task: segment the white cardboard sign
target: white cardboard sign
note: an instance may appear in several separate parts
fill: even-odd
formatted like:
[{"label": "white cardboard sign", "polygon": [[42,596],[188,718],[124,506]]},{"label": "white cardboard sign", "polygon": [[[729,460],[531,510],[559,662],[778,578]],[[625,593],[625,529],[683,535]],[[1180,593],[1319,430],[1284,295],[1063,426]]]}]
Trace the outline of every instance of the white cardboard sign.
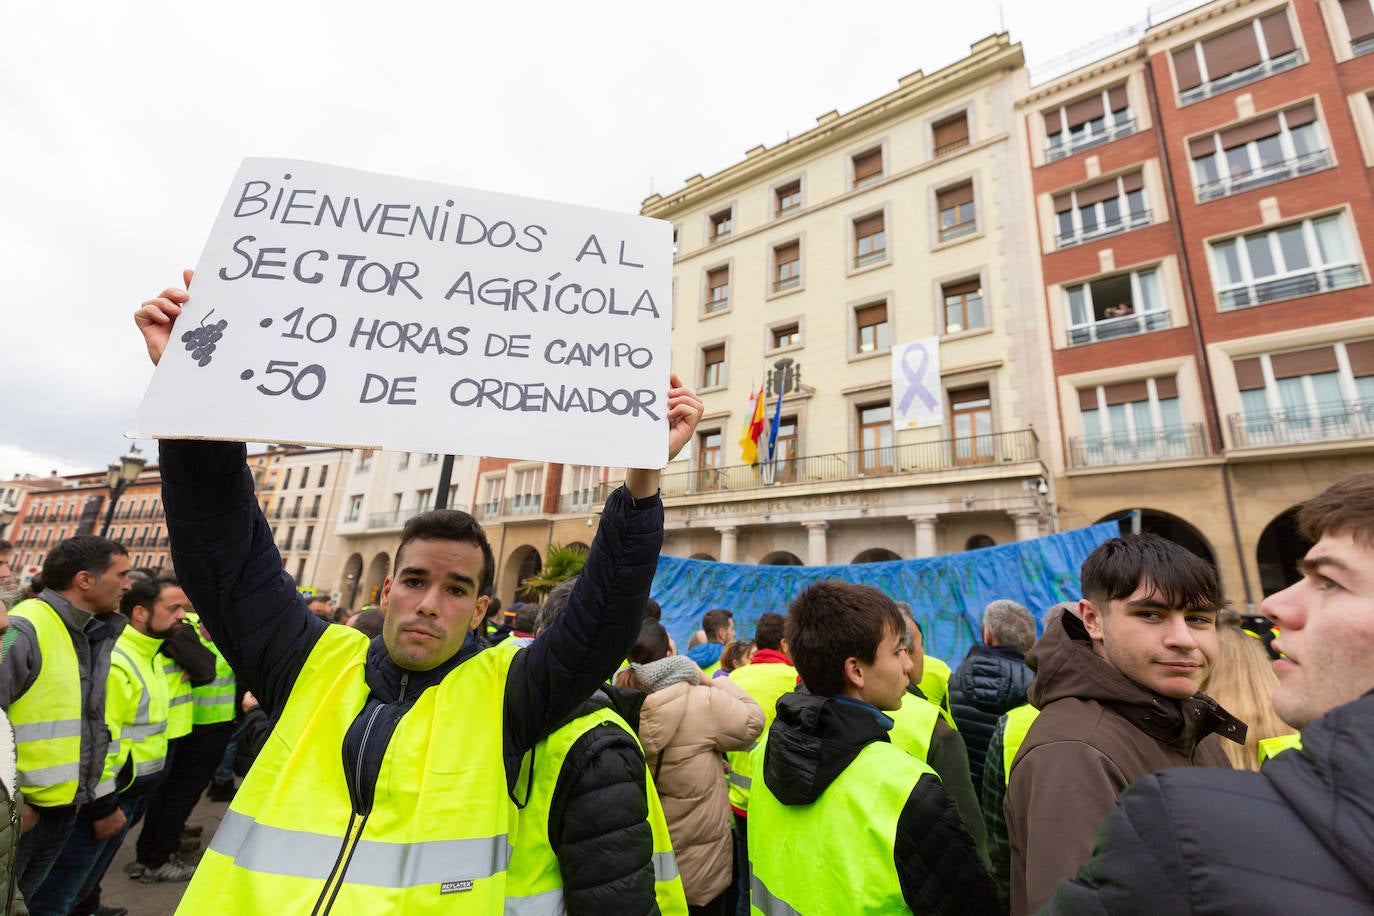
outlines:
[{"label": "white cardboard sign", "polygon": [[186,437],[346,446],[545,460],[578,464],[657,468],[666,464],[672,257],[671,225],[662,221],[596,209],[443,185],[294,160],[246,159],[238,171],[197,266],[190,296],[138,412],[139,437]]},{"label": "white cardboard sign", "polygon": [[929,337],[892,347],[893,426],[898,430],[941,426],[944,421],[938,337]]}]

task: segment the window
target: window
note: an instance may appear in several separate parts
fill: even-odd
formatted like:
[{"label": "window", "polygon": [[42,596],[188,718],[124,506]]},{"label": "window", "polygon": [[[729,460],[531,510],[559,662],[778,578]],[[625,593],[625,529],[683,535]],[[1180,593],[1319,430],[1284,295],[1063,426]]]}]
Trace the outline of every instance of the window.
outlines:
[{"label": "window", "polygon": [[313,537],[314,525],[306,527],[304,536],[300,548],[302,550],[310,550]]},{"label": "window", "polygon": [[698,467],[698,489],[717,489],[720,485],[719,473],[722,466],[722,432],[718,429],[698,432],[697,441]]},{"label": "window", "polygon": [[730,274],[728,266],[722,266],[707,272],[707,298],[705,312],[710,313],[721,311],[729,307],[730,285]]},{"label": "window", "polygon": [[1274,445],[1374,435],[1374,339],[1240,359],[1233,364],[1241,397],[1242,413],[1230,417],[1231,434],[1236,447]]},{"label": "window", "polygon": [[986,326],[986,320],[981,282],[978,278],[943,285],[941,289],[944,304],[945,324],[945,334],[952,334]]},{"label": "window", "polygon": [[[798,442],[796,417],[782,416],[780,420],[774,455],[773,473],[775,482],[784,483],[795,482],[798,478],[797,467],[798,459],[797,446]],[[766,455],[766,444],[762,444]]]},{"label": "window", "polygon": [[360,518],[363,499],[363,495],[354,495],[350,496],[345,517],[345,522],[356,522]]},{"label": "window", "polygon": [[537,513],[541,507],[542,485],[542,476],[543,470],[542,466],[522,469],[515,472],[514,489],[511,511],[516,514]]},{"label": "window", "polygon": [[1187,105],[1298,65],[1301,61],[1291,30],[1286,8],[1250,21],[1204,40],[1173,51],[1174,69],[1178,84],[1180,105]]},{"label": "window", "polygon": [[801,181],[798,179],[783,185],[775,189],[775,216],[781,216],[800,209],[801,205]]},{"label": "window", "polygon": [[731,234],[733,225],[733,207],[728,207],[709,216],[710,226],[710,241],[715,242],[726,238]]},{"label": "window", "polygon": [[954,464],[979,464],[994,461],[994,443],[990,391],[988,385],[984,384],[959,390],[950,390],[949,397],[951,416],[951,425],[954,437]]},{"label": "window", "polygon": [[933,155],[938,158],[968,146],[970,141],[969,123],[967,111],[962,111],[932,125],[932,133]]},{"label": "window", "polygon": [[283,544],[281,549],[284,551],[289,551],[293,549],[292,544],[294,538],[295,526],[289,526],[286,531]]},{"label": "window", "polygon": [[424,466],[436,463],[441,459],[439,453],[424,453],[421,458],[420,465]]},{"label": "window", "polygon": [[416,513],[428,511],[431,507],[433,502],[433,489],[422,489],[416,491]]},{"label": "window", "polygon": [[309,474],[309,469],[308,466],[302,468],[302,473],[299,480],[298,488],[304,488],[308,486]]},{"label": "window", "polygon": [[874,353],[889,350],[891,345],[886,301],[855,308],[856,352],[860,354]]},{"label": "window", "polygon": [[672,245],[673,255],[676,256],[679,252],[679,225],[674,224],[672,228]]},{"label": "window", "polygon": [[854,266],[857,268],[884,261],[886,257],[885,215],[881,212],[854,220],[853,224],[855,241]]},{"label": "window", "polygon": [[893,418],[890,402],[858,407],[858,429],[861,452],[860,467],[862,473],[877,473],[890,472],[894,466],[893,443],[894,439]]},{"label": "window", "polygon": [[770,332],[771,345],[770,349],[780,349],[797,345],[801,342],[799,322],[792,322],[787,324],[772,328]]},{"label": "window", "polygon": [[1068,310],[1068,344],[1076,345],[1143,333],[1170,327],[1170,321],[1157,270],[1151,269],[1101,278],[1085,284],[1069,287],[1065,291]]},{"label": "window", "polygon": [[303,501],[303,497],[297,496],[290,517],[294,519],[300,518]]},{"label": "window", "polygon": [[306,558],[301,558],[298,563],[295,579],[298,582],[305,581],[305,576]]},{"label": "window", "polygon": [[1142,172],[1134,172],[1054,196],[1054,203],[1057,219],[1057,246],[1062,248],[1149,224],[1149,213],[1145,206]]},{"label": "window", "polygon": [[289,489],[293,471],[293,468],[287,467],[282,487],[282,489]]},{"label": "window", "polygon": [[322,496],[318,494],[313,497],[309,518],[318,518],[321,506]]},{"label": "window", "polygon": [[1315,103],[1309,102],[1284,111],[1217,133],[1190,140],[1189,149],[1199,201],[1207,201],[1263,186],[1328,167],[1332,161],[1317,125]]},{"label": "window", "polygon": [[372,464],[373,454],[373,450],[365,450],[358,453],[357,468],[357,472],[365,472],[369,470]]},{"label": "window", "polygon": [[403,470],[409,467],[411,457],[411,453],[405,452],[399,455],[397,466],[398,470]]},{"label": "window", "polygon": [[398,520],[401,516],[403,504],[403,493],[393,493],[391,501],[391,515],[393,519]]},{"label": "window", "polygon": [[703,349],[702,354],[703,365],[701,387],[705,389],[720,387],[724,385],[725,358],[725,344],[718,344]]},{"label": "window", "polygon": [[446,504],[446,508],[460,508],[457,504],[458,486],[456,483],[449,486],[447,493]]},{"label": "window", "polygon": [[318,477],[317,487],[323,487],[326,485],[328,470],[328,465],[322,465],[320,469],[319,478]]},{"label": "window", "polygon": [[1351,41],[1352,54],[1357,56],[1374,51],[1374,8],[1369,0],[1339,0]]},{"label": "window", "polygon": [[484,479],[482,483],[482,494],[481,513],[483,517],[493,517],[499,515],[505,482],[504,476],[492,476]]},{"label": "window", "polygon": [[973,185],[971,180],[949,188],[943,189],[937,192],[937,206],[940,222],[940,241],[945,242],[976,232],[976,218]]},{"label": "window", "polygon": [[1046,158],[1050,162],[1133,133],[1134,128],[1125,85],[1123,84],[1078,99],[1068,104],[1043,112],[1047,143]]},{"label": "window", "polygon": [[1213,282],[1223,311],[1346,288],[1363,283],[1363,272],[1345,226],[1344,214],[1335,214],[1215,243],[1210,246],[1213,269]]},{"label": "window", "polygon": [[800,245],[797,240],[777,247],[773,249],[774,269],[774,278],[773,289],[775,293],[799,287],[801,283],[801,266]]},{"label": "window", "polygon": [[853,188],[861,188],[875,183],[883,178],[883,153],[881,147],[876,147],[852,157],[853,179]]},{"label": "window", "polygon": [[1078,393],[1083,432],[1081,439],[1070,439],[1070,464],[1075,467],[1173,459],[1205,454],[1200,427],[1190,433],[1184,428],[1176,379],[1169,376],[1080,389]]},{"label": "window", "polygon": [[571,465],[565,469],[565,479],[570,485],[570,489],[565,496],[562,511],[587,511],[596,501],[598,483],[600,476],[600,467]]}]

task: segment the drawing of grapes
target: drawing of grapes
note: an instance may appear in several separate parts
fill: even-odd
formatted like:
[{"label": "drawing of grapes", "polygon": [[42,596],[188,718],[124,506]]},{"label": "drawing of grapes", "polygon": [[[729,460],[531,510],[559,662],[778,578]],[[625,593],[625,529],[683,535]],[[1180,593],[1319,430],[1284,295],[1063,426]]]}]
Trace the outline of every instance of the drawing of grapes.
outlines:
[{"label": "drawing of grapes", "polygon": [[210,363],[217,343],[222,337],[228,323],[224,318],[207,326],[206,322],[213,313],[213,308],[201,321],[200,326],[186,332],[181,336],[181,340],[198,366],[205,367]]}]

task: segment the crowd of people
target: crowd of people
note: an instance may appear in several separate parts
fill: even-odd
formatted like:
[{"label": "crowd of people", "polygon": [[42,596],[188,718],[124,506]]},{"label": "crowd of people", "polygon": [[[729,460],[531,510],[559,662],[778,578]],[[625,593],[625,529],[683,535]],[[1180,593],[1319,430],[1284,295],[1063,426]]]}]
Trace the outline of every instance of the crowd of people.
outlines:
[{"label": "crowd of people", "polygon": [[[56,544],[36,581],[18,589],[0,541],[0,581],[9,623],[0,647],[0,704],[14,730],[0,729],[0,784],[13,816],[0,842],[7,912],[54,916],[119,913],[100,902],[100,886],[124,838],[139,826],[131,880],[188,883],[180,913],[688,913],[692,914],[1374,912],[1374,663],[1374,473],[1348,479],[1311,498],[1297,518],[1312,546],[1296,584],[1265,599],[1259,616],[1229,611],[1214,568],[1178,545],[1150,534],[1115,537],[1094,550],[1081,567],[1082,598],[1036,613],[1008,599],[984,607],[979,642],[954,669],[925,653],[918,610],[872,587],[837,581],[814,583],[739,638],[730,609],[711,609],[680,655],[649,593],[664,530],[658,471],[632,469],[608,500],[583,570],[535,602],[502,610],[492,595],[494,559],[484,531],[466,512],[429,510],[406,523],[376,607],[349,614],[291,581],[257,503],[241,443],[162,440],[159,456],[175,577],[132,569],[121,544],[86,534]],[[136,313],[153,361],[159,359],[186,293],[168,289]],[[690,441],[703,406],[674,376],[667,395],[670,455]],[[213,837],[190,836],[185,821],[203,792],[230,803]]]}]

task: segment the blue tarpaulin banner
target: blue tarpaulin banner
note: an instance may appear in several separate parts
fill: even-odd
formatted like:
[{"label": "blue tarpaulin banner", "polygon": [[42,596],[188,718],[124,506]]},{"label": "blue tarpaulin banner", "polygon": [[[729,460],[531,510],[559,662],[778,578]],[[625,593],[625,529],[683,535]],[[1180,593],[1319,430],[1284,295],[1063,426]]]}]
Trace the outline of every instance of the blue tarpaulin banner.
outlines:
[{"label": "blue tarpaulin banner", "polygon": [[768,611],[784,613],[793,597],[814,582],[835,579],[874,586],[891,597],[909,603],[924,632],[925,653],[956,665],[981,638],[982,609],[992,600],[1004,598],[1021,602],[1040,619],[1049,607],[1059,602],[1080,599],[1079,568],[1091,550],[1119,533],[1118,523],[1114,521],[1045,537],[977,550],[922,559],[846,565],[810,566],[765,566],[725,563],[660,556],[651,594],[662,606],[662,622],[682,652],[706,610],[723,607],[733,613],[738,637],[751,635],[757,618]]}]

